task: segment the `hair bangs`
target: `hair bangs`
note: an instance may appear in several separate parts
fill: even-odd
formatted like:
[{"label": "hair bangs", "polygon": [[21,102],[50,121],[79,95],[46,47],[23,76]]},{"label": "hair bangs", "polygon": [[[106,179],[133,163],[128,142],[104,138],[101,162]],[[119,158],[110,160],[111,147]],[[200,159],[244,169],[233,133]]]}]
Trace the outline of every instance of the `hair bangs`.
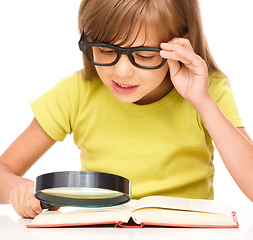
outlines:
[{"label": "hair bangs", "polygon": [[159,42],[167,42],[175,37],[183,37],[188,31],[188,29],[187,24],[185,20],[182,16],[183,14],[172,5],[171,1],[167,0],[168,1],[151,1],[150,3],[148,15],[149,16],[146,20],[146,30],[147,34],[152,28],[154,30],[156,35]]},{"label": "hair bangs", "polygon": [[[145,0],[140,1],[132,0],[127,1],[113,0],[109,1],[101,1],[101,5],[100,3],[99,6],[94,5],[89,8],[86,6],[82,11],[83,16],[85,16],[81,24],[79,24],[80,32],[84,31],[84,36],[88,39],[84,39],[84,41],[103,42],[103,43],[112,44],[122,45],[129,42],[133,43],[137,37],[142,27],[144,20],[146,16],[143,12],[145,7]],[[90,6],[92,4],[86,3]]]}]

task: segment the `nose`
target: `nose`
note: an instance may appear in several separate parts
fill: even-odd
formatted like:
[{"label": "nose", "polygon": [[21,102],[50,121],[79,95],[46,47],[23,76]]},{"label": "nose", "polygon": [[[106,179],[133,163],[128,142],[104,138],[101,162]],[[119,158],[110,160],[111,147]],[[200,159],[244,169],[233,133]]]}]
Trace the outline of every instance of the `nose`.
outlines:
[{"label": "nose", "polygon": [[128,57],[124,54],[123,53],[120,57],[119,61],[114,65],[114,72],[117,76],[121,78],[132,77],[134,73],[135,69],[135,68],[130,61]]}]

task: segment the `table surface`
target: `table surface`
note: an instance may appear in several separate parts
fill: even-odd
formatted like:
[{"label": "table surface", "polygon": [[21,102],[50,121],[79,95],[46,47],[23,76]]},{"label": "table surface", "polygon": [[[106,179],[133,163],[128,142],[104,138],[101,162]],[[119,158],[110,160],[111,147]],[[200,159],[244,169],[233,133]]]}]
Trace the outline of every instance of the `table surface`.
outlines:
[{"label": "table surface", "polygon": [[0,205],[0,240],[7,240],[48,240],[83,239],[90,239],[94,240],[98,239],[109,240],[117,239],[124,240],[135,240],[146,239],[144,240],[155,239],[160,240],[164,239],[189,240],[187,239],[202,240],[253,240],[253,208],[245,208],[231,209],[236,210],[238,219],[240,226],[238,229],[205,229],[183,228],[153,228],[131,229],[123,229],[96,227],[59,228],[35,229],[30,229],[26,228],[26,225],[31,223],[31,219],[22,219],[16,214],[10,205]]}]

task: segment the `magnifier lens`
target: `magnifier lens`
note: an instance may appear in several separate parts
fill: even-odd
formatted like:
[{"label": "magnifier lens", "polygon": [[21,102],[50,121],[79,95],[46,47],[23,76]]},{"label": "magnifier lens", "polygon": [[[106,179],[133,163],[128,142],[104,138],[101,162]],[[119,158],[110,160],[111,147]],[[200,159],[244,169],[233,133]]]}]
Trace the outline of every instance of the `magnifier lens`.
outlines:
[{"label": "magnifier lens", "polygon": [[117,197],[123,195],[120,192],[106,189],[94,188],[71,187],[63,187],[61,188],[55,188],[42,190],[41,192],[54,196],[69,198],[81,199],[85,198],[86,199],[95,199],[110,198]]}]

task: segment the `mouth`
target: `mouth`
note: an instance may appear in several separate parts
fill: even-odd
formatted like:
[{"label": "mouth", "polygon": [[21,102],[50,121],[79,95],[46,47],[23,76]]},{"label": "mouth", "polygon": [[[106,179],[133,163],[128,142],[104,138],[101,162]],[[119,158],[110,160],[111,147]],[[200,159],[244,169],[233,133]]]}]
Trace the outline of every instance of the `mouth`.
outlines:
[{"label": "mouth", "polygon": [[137,86],[135,85],[125,85],[118,83],[115,82],[116,84],[122,88],[131,88]]},{"label": "mouth", "polygon": [[136,85],[124,84],[118,83],[114,81],[112,81],[112,85],[114,90],[119,93],[124,94],[129,94],[134,92],[139,86],[140,85]]}]

